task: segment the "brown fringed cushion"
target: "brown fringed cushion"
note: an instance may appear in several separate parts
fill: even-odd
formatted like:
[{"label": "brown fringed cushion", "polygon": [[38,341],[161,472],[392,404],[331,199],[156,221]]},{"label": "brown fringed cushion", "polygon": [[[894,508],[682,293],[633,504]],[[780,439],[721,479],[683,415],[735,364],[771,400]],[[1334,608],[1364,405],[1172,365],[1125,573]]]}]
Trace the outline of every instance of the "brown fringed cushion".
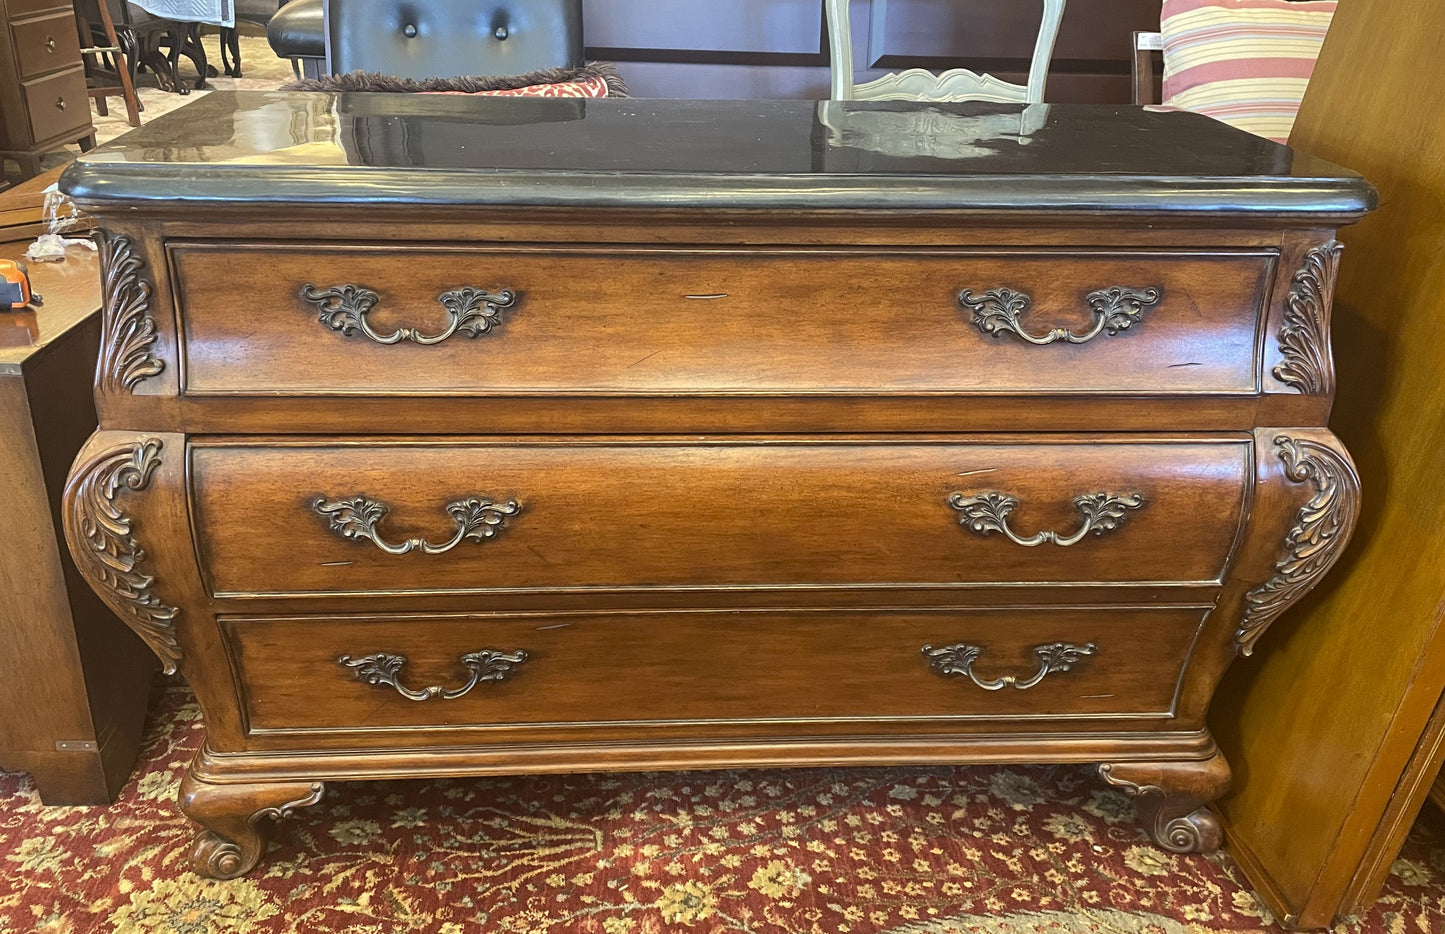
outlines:
[{"label": "brown fringed cushion", "polygon": [[611,63],[591,62],[577,68],[554,68],[513,76],[435,78],[419,80],[358,71],[345,74],[293,81],[283,86],[283,90],[313,91],[471,94],[497,96],[568,97],[579,98],[628,97],[626,84]]}]

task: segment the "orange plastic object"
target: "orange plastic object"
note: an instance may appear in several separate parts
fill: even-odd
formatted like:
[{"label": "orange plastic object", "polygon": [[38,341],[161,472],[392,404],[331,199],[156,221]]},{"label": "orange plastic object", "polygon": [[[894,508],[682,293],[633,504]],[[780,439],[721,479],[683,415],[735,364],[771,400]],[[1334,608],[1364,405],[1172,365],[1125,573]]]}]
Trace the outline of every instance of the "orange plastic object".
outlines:
[{"label": "orange plastic object", "polygon": [[23,264],[12,260],[0,259],[0,311],[6,311],[30,305],[36,299],[31,290],[27,267]]}]

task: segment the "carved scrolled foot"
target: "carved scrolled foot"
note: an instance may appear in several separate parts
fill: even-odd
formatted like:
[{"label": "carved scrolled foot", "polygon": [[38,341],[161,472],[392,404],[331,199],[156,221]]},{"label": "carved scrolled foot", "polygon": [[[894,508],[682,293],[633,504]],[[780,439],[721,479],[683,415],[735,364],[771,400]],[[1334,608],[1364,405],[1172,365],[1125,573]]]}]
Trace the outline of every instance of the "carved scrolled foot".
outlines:
[{"label": "carved scrolled foot", "polygon": [[248,873],[259,860],[275,820],[291,816],[296,808],[312,805],[321,799],[324,788],[323,783],[287,782],[251,784],[214,784],[197,779],[188,771],[181,784],[180,804],[183,811],[204,828],[198,835],[190,853],[192,870],[205,877],[220,880],[234,879]]},{"label": "carved scrolled foot", "polygon": [[1223,844],[1223,832],[1218,820],[1206,805],[1224,794],[1230,786],[1230,769],[1224,757],[1216,753],[1211,759],[1180,762],[1125,762],[1101,765],[1098,772],[1105,781],[1124,790],[1136,799],[1141,821],[1154,842],[1163,849],[1176,853],[1212,852]]}]

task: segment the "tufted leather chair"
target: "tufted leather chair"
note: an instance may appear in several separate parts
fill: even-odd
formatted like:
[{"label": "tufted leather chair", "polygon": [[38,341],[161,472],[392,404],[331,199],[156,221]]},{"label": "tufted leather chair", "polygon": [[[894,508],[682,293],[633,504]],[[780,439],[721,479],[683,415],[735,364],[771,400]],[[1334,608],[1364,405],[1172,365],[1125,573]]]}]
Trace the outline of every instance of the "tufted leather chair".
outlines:
[{"label": "tufted leather chair", "polygon": [[434,77],[515,75],[548,68],[580,66],[584,61],[582,0],[324,0],[325,46],[329,73],[340,74],[359,69],[419,80]]},{"label": "tufted leather chair", "polygon": [[272,49],[279,57],[291,60],[299,76],[303,71],[307,77],[319,77],[324,65],[325,53],[323,0],[290,0],[279,9],[267,24],[267,38]]}]

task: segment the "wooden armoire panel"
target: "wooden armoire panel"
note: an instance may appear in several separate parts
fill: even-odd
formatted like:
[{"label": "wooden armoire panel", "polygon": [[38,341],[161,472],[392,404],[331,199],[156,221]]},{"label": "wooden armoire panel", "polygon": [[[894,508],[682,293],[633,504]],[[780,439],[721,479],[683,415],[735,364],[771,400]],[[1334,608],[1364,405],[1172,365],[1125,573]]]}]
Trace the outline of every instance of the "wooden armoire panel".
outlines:
[{"label": "wooden armoire panel", "polygon": [[584,9],[587,44],[598,48],[668,50],[721,53],[819,54],[823,51],[822,8],[818,0],[717,0],[706,4],[697,0],[674,0],[662,4],[651,0],[591,0]]},{"label": "wooden armoire panel", "polygon": [[[712,99],[826,98],[829,92],[828,49],[820,0],[673,0],[665,5],[646,0],[589,0],[584,7],[588,57],[617,62],[634,96]],[[851,0],[854,58],[863,81],[910,67],[971,67],[1011,81],[1023,81],[1043,6],[1036,0]],[[1062,102],[1127,103],[1130,98],[1130,35],[1133,30],[1156,31],[1159,26],[1159,0],[1070,0],[1055,54],[1047,100]]]},{"label": "wooden armoire panel", "polygon": [[[867,63],[871,67],[893,67],[922,59],[965,60],[1017,59],[1025,63],[1032,53],[1044,4],[1038,0],[872,0]],[[1116,69],[1129,56],[1130,32],[1159,30],[1160,0],[1069,0],[1054,53],[1056,68],[1062,76],[1082,69],[1072,63],[1087,62]]]}]

